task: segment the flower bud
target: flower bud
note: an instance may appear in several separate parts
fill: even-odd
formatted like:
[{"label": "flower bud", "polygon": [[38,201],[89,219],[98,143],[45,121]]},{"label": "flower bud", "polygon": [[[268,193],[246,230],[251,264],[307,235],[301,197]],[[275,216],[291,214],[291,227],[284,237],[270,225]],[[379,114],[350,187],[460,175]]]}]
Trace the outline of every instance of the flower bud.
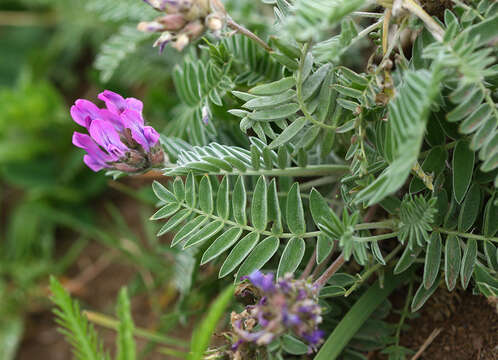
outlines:
[{"label": "flower bud", "polygon": [[188,35],[184,33],[180,35],[179,35],[177,39],[173,44],[173,47],[179,51],[181,51],[188,45],[190,41]]},{"label": "flower bud", "polygon": [[182,29],[185,25],[186,21],[183,15],[181,14],[169,14],[164,16],[157,19],[158,22],[163,25],[163,31],[174,31]]}]

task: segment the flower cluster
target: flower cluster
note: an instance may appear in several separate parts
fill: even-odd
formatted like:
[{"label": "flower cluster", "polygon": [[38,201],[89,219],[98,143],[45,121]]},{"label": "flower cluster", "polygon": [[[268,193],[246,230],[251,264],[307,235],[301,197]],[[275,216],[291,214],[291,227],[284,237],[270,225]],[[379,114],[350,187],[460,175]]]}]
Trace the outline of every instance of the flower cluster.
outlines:
[{"label": "flower cluster", "polygon": [[[258,345],[266,345],[270,343],[276,338],[284,333],[291,332],[308,343],[310,352],[316,349],[323,340],[323,332],[317,328],[322,321],[321,308],[317,303],[319,290],[309,280],[295,280],[290,273],[275,281],[272,273],[265,275],[259,271],[255,271],[249,276],[242,278],[249,280],[256,289],[256,294],[259,299],[255,305],[248,305],[242,313],[238,314],[234,312],[231,316],[231,321],[236,340],[232,348],[236,353],[244,343],[254,343]],[[247,293],[248,288],[243,286],[242,293]]]},{"label": "flower cluster", "polygon": [[142,22],[138,24],[138,30],[145,32],[162,33],[154,45],[155,47],[159,46],[161,53],[168,42],[179,51],[183,50],[189,43],[199,37],[208,29],[219,35],[224,23],[226,17],[226,13],[223,4],[218,0],[143,0],[147,3],[159,11],[165,14],[150,22]]},{"label": "flower cluster", "polygon": [[90,101],[82,99],[77,100],[71,108],[71,115],[74,121],[87,129],[89,135],[77,132],[73,133],[73,145],[83,149],[88,153],[84,156],[84,163],[95,172],[105,168],[133,173],[143,171],[153,167],[161,166],[164,162],[164,153],[159,143],[159,135],[152,127],[144,125],[144,120],[142,115],[143,103],[135,98],[125,98],[111,91],[106,90],[97,96],[105,102],[106,108],[99,108]]}]

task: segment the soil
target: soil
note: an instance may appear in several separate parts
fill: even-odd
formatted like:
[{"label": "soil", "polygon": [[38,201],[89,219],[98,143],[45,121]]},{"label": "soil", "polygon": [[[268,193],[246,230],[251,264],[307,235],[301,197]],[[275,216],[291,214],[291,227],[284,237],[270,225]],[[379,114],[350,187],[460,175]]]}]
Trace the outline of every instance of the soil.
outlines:
[{"label": "soil", "polygon": [[496,303],[492,303],[482,296],[475,296],[469,291],[462,291],[450,293],[443,289],[439,289],[424,306],[421,311],[420,317],[409,322],[410,330],[404,333],[401,340],[401,344],[417,352],[433,332],[440,328],[439,333],[418,359],[425,360],[498,360],[498,311]]},{"label": "soil", "polygon": [[[136,270],[107,248],[100,244],[93,242],[82,252],[73,266],[59,280],[70,291],[72,296],[79,301],[82,309],[99,312],[107,315],[114,316],[115,301],[121,287],[127,285],[136,274]],[[26,328],[24,338],[20,346],[16,360],[67,360],[72,359],[71,348],[64,338],[58,331],[47,296],[31,306],[26,316],[25,324]],[[136,201],[110,189],[106,202],[112,201],[120,211],[127,223],[136,234],[143,234],[140,207]],[[159,319],[151,307],[149,297],[143,296],[137,296],[132,299],[132,315],[136,325],[145,328],[158,323]],[[111,355],[114,351],[115,331],[96,326],[97,331],[104,344],[105,348],[110,350]],[[61,231],[57,246],[64,252],[71,240],[78,237],[75,233]],[[184,339],[189,340],[192,328],[177,328],[174,336]],[[175,360],[179,358],[152,353],[147,356],[147,360]],[[97,210],[105,222],[105,214],[103,203]],[[47,281],[43,286],[43,293],[49,294]],[[143,348],[145,342],[138,341],[138,351]],[[132,182],[126,185],[136,187],[140,185]]]}]

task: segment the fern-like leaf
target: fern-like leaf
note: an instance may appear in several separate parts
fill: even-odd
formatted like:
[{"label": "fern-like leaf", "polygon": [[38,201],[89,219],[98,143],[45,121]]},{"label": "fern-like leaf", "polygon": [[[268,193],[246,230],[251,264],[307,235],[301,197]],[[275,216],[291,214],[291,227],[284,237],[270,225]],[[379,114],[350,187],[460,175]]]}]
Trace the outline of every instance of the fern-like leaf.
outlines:
[{"label": "fern-like leaf", "polygon": [[405,73],[405,82],[394,100],[390,102],[388,119],[390,127],[390,132],[385,139],[389,144],[385,149],[390,155],[390,164],[375,181],[359,192],[356,197],[356,202],[365,202],[369,205],[375,204],[396,191],[404,184],[417,160],[424,135],[425,129],[431,106],[439,91],[439,71],[412,71]]},{"label": "fern-like leaf", "polygon": [[100,78],[102,82],[108,82],[123,60],[137,49],[137,45],[151,35],[138,31],[135,26],[123,25],[118,31],[117,33],[110,37],[107,41],[102,44],[94,65],[96,69],[101,71]]},{"label": "fern-like leaf", "polygon": [[72,345],[75,358],[79,360],[98,360],[109,359],[108,353],[104,353],[103,346],[96,333],[92,325],[88,323],[88,320],[81,314],[79,304],[75,301],[73,301],[68,293],[53,276],[50,280],[50,286],[52,294],[51,300],[57,307],[53,311],[57,318],[56,321],[61,327],[59,330],[66,338],[68,342]]}]

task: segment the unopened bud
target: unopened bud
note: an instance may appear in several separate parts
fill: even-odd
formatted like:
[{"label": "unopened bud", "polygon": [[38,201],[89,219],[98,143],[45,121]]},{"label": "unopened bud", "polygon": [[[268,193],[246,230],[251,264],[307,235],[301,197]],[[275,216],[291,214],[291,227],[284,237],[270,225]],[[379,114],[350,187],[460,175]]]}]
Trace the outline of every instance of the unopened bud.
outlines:
[{"label": "unopened bud", "polygon": [[156,21],[153,21],[149,22],[141,22],[137,25],[137,29],[142,32],[159,32],[164,31],[164,26],[160,23]]},{"label": "unopened bud", "polygon": [[214,32],[218,32],[222,29],[223,25],[223,23],[221,19],[217,16],[213,15],[215,16],[209,16],[206,20],[206,25],[208,29]]},{"label": "unopened bud", "polygon": [[159,18],[158,22],[162,24],[164,28],[164,30],[170,31],[174,31],[182,29],[185,25],[186,21],[183,15],[179,13],[175,14],[169,14]]},{"label": "unopened bud", "polygon": [[193,21],[195,22],[191,22],[185,26],[183,32],[187,34],[191,38],[189,39],[194,39],[202,35],[205,29],[204,25],[199,21]]},{"label": "unopened bud", "polygon": [[187,34],[183,33],[184,34],[180,34],[177,39],[173,44],[172,46],[178,50],[178,51],[182,51],[189,43],[190,42],[189,37]]}]

